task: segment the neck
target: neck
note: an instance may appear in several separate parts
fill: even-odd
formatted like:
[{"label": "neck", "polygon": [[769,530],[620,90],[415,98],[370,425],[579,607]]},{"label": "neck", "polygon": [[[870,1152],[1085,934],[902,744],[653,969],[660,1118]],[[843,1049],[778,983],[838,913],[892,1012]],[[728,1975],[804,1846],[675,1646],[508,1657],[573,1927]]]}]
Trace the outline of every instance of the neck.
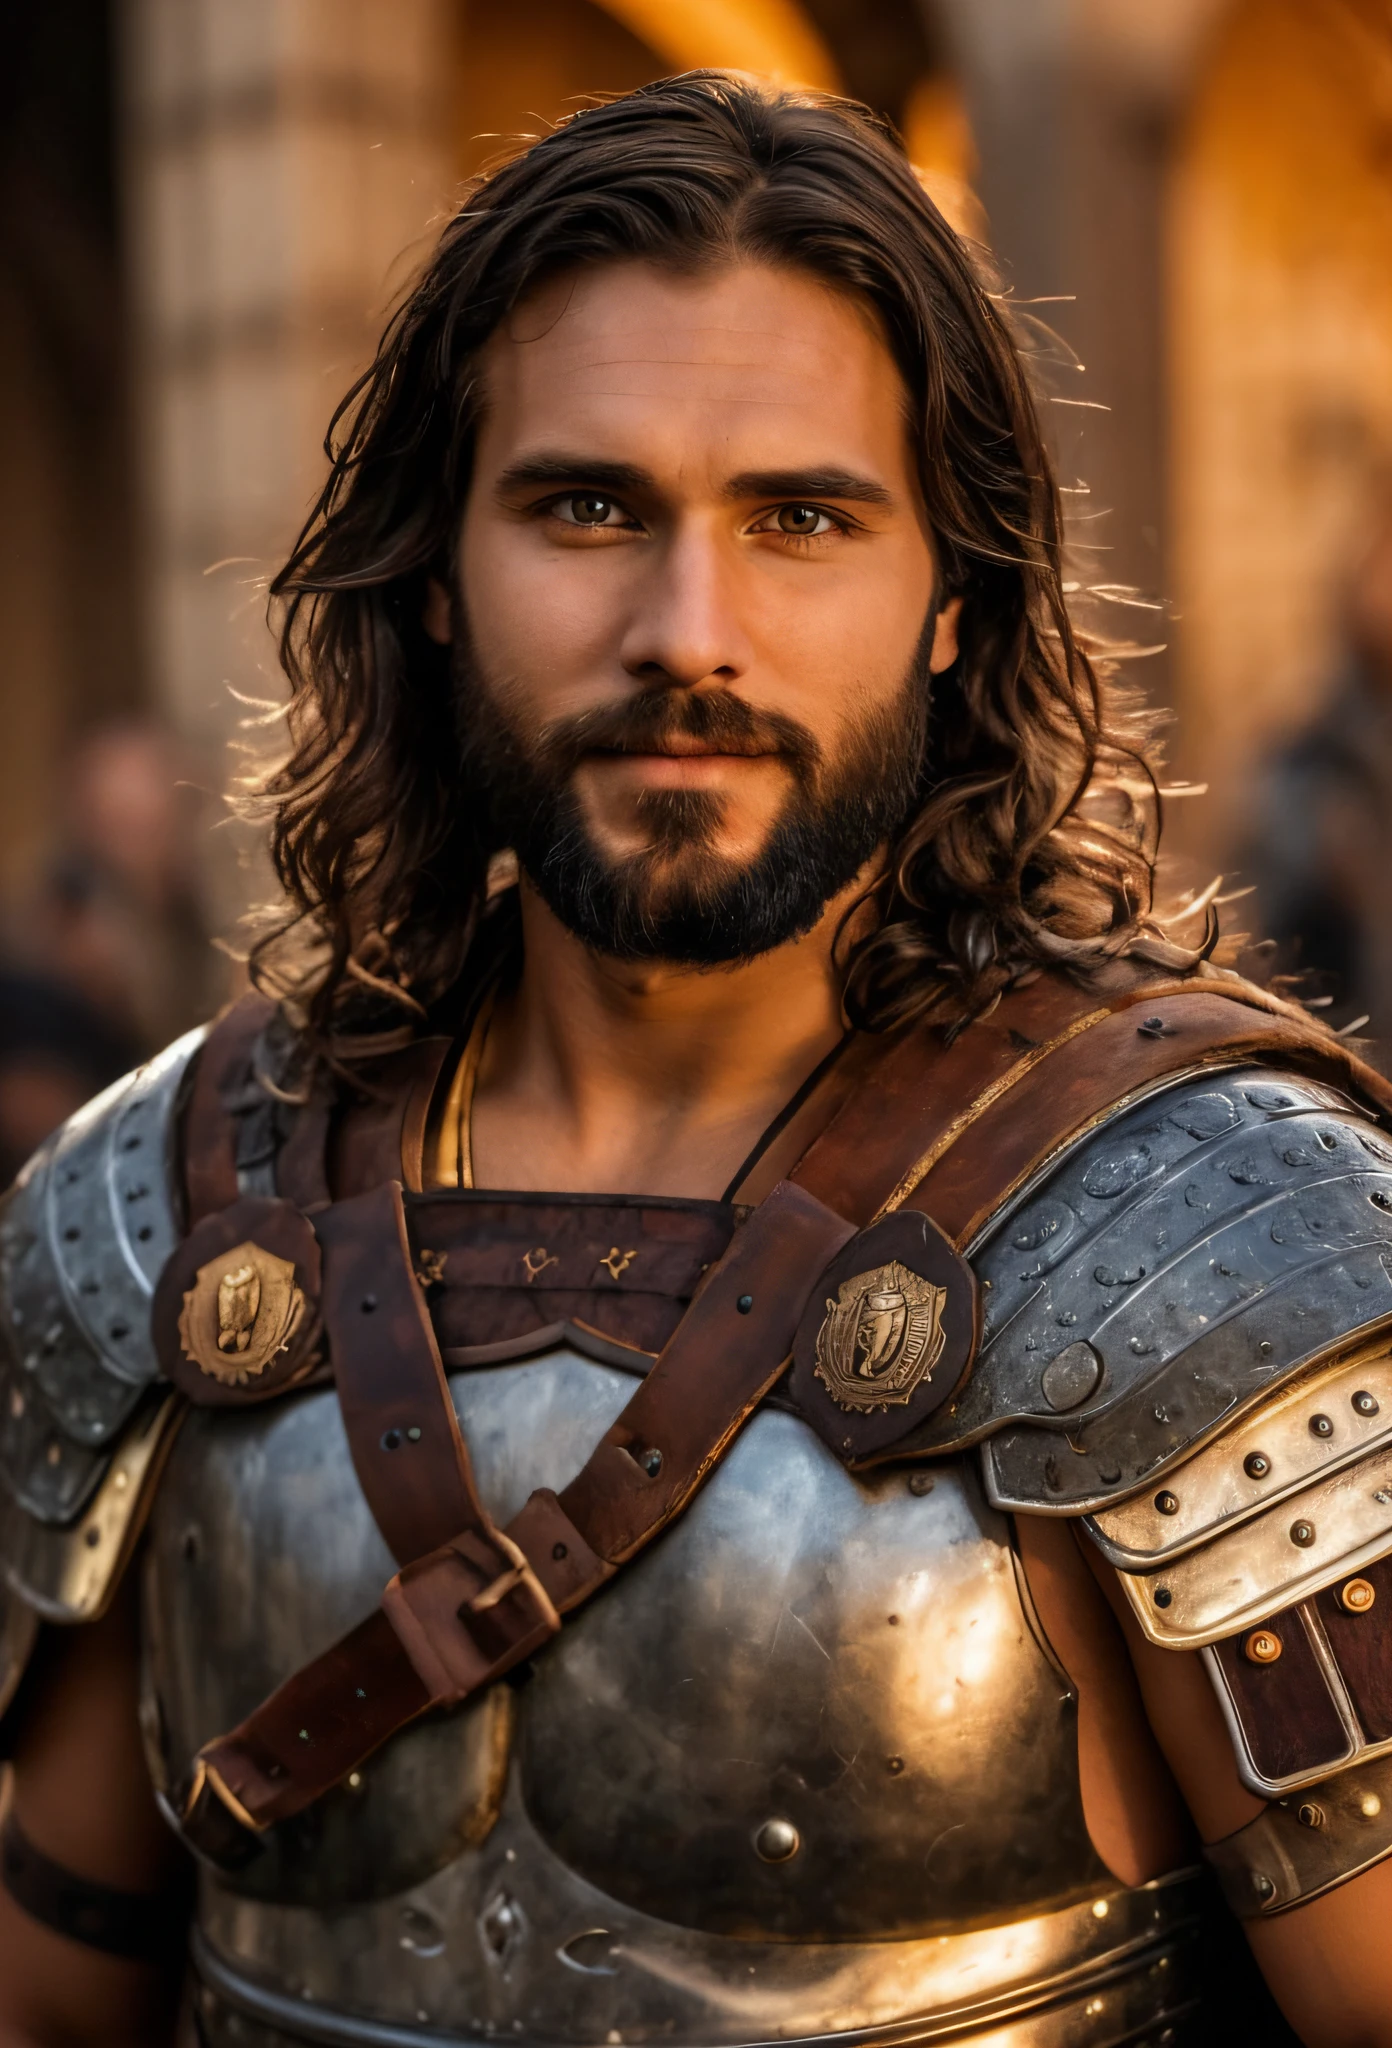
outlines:
[{"label": "neck", "polygon": [[521,887],[523,967],[517,988],[495,1011],[474,1097],[472,1144],[474,1183],[481,1187],[718,1198],[765,1127],[843,1034],[839,975],[833,954],[842,917],[862,885],[860,879],[829,905],[812,933],[749,962],[713,970],[619,962],[590,951],[559,923],[524,878]]}]

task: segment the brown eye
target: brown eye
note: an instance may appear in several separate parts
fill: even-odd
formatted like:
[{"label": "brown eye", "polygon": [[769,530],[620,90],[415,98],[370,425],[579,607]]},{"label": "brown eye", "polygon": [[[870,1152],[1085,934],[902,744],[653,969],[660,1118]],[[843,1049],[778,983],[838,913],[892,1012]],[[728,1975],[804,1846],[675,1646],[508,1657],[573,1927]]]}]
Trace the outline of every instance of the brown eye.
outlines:
[{"label": "brown eye", "polygon": [[580,495],[567,501],[574,523],[586,525],[603,525],[613,509],[613,501],[596,495]]},{"label": "brown eye", "polygon": [[781,507],[777,516],[778,527],[783,532],[795,535],[807,535],[815,532],[822,515],[818,509],[800,504]]}]

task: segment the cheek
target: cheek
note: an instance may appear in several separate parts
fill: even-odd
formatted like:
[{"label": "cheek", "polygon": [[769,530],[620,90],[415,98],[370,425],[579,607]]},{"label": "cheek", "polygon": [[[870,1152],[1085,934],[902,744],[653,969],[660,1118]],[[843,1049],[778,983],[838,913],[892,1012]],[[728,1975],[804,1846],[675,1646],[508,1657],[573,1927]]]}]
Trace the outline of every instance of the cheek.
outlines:
[{"label": "cheek", "polygon": [[473,645],[484,674],[522,701],[546,706],[547,714],[564,709],[566,696],[577,691],[615,641],[617,611],[611,586],[617,579],[593,573],[601,564],[545,547],[533,528],[484,519],[465,521],[460,547],[460,580]]}]

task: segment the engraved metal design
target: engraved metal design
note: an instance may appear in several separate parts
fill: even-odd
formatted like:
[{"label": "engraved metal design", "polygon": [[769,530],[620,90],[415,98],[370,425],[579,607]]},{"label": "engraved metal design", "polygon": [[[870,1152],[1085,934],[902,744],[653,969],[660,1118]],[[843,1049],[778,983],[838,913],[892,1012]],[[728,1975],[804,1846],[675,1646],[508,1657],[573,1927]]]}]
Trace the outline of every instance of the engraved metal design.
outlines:
[{"label": "engraved metal design", "polygon": [[416,1277],[423,1290],[443,1284],[448,1257],[448,1253],[422,1248],[418,1255]]},{"label": "engraved metal design", "polygon": [[185,1356],[221,1384],[243,1386],[260,1375],[290,1344],[305,1314],[305,1295],[295,1281],[295,1265],[248,1240],[196,1270],[195,1286],[185,1294],[177,1330]]},{"label": "engraved metal design", "polygon": [[815,1374],[842,1410],[867,1414],[908,1403],[918,1386],[929,1379],[946,1342],[940,1321],[947,1290],[926,1281],[896,1260],[887,1265],[850,1278],[826,1302],[826,1314],[817,1336]]},{"label": "engraved metal design", "polygon": [[626,1271],[637,1255],[635,1248],[623,1251],[616,1245],[611,1247],[609,1253],[599,1260],[599,1264],[609,1271],[611,1278],[616,1280]]},{"label": "engraved metal design", "polygon": [[527,1275],[527,1281],[530,1285],[548,1267],[559,1264],[558,1258],[554,1255],[549,1254],[545,1245],[527,1251],[522,1256],[522,1262]]}]

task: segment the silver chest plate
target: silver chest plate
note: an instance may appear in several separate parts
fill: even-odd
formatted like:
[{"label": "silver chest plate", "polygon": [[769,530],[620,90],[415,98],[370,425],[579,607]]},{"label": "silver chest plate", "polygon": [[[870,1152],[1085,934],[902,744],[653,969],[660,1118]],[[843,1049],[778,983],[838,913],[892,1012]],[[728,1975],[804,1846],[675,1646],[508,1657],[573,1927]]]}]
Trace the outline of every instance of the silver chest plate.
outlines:
[{"label": "silver chest plate", "polygon": [[[850,1477],[795,1418],[761,1412],[681,1521],[564,1630],[531,1671],[469,1710],[408,1728],[353,1781],[276,1837],[244,1873],[205,1876],[200,1926],[208,1975],[253,1987],[244,1996],[319,2014],[318,2039],[399,2039],[386,2029],[430,2027],[454,2039],[741,2041],[832,2034],[967,2008],[978,2017],[1028,1982],[1059,1984],[1163,1927],[1160,1893],[1119,1894],[1088,1844],[1078,1795],[1074,1696],[1032,1621],[1003,1520],[986,1505],[965,1459],[920,1472]],[[393,1568],[361,1501],[332,1393],[315,1393],[247,1411],[193,1413],[180,1435],[153,1514],[146,1581],[146,1724],[156,1769],[177,1778],[195,1750],[371,1609]],[[633,1389],[623,1374],[560,1351],[451,1382],[486,1502],[504,1520],[537,1485],[563,1485]],[[334,2034],[325,2009],[371,2031]]]}]

